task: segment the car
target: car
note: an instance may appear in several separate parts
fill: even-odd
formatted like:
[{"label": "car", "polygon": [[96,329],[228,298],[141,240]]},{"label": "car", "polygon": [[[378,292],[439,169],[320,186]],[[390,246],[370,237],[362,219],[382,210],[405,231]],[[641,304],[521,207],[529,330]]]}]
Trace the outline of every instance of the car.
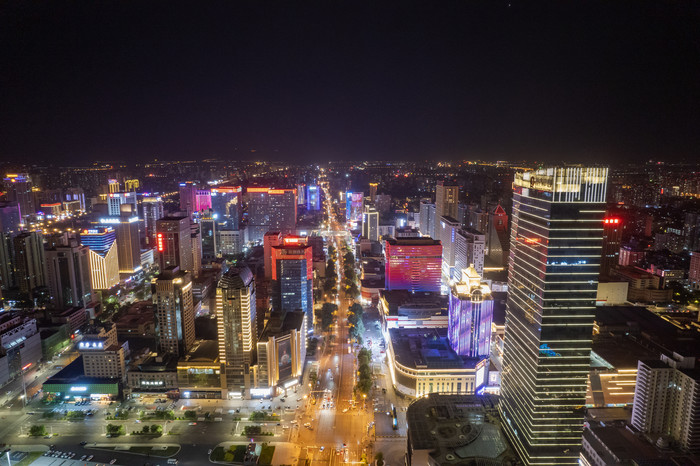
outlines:
[{"label": "car", "polygon": [[86,441],[81,441],[80,444],[82,446],[86,445],[88,442]]},{"label": "car", "polygon": [[298,422],[297,420],[293,420],[289,422],[292,424],[297,424]]},{"label": "car", "polygon": [[191,426],[196,426],[197,424],[197,422],[189,422],[188,425]]},{"label": "car", "polygon": [[344,408],[342,412],[345,413],[347,413],[348,412],[348,408]]},{"label": "car", "polygon": [[86,459],[87,455],[82,455],[79,460],[80,461],[84,461]]},{"label": "car", "polygon": [[86,461],[89,461],[93,459],[94,457],[94,455],[89,455],[86,459]]},{"label": "car", "polygon": [[211,449],[208,450],[208,455],[212,455],[211,454],[213,450]]},{"label": "car", "polygon": [[325,446],[321,446],[319,450],[320,451],[322,452],[323,450],[324,452]]},{"label": "car", "polygon": [[113,458],[110,462],[110,464],[115,464],[117,461],[116,457],[114,460]]}]

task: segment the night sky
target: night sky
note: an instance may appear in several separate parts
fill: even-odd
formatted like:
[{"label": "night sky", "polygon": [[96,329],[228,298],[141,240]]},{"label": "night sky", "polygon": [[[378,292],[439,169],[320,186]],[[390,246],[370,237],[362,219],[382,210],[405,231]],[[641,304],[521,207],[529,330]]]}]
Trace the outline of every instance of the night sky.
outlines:
[{"label": "night sky", "polygon": [[468,1],[386,2],[382,1],[256,2],[62,1],[24,1],[0,2],[0,160],[75,164],[103,160],[199,159],[208,157],[305,161],[384,159],[522,159],[611,162],[650,159],[695,160],[700,144],[700,2],[665,1],[537,2]]}]

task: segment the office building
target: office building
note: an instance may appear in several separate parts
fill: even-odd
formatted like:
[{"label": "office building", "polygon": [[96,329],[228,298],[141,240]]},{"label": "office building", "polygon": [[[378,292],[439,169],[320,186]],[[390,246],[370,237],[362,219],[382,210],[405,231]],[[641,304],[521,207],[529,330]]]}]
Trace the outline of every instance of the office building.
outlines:
[{"label": "office building", "polygon": [[196,213],[207,210],[212,209],[212,200],[211,191],[207,189],[202,189],[198,187],[196,182],[190,181],[180,183],[179,187],[180,199],[180,210],[187,213],[188,216],[193,217]]},{"label": "office building", "polygon": [[686,212],[683,228],[683,235],[685,239],[685,249],[691,251],[700,250],[700,212]]},{"label": "office building", "polygon": [[210,212],[203,214],[199,221],[201,236],[201,242],[202,258],[209,261],[215,259],[218,255],[217,230],[217,222],[212,211],[208,211]]},{"label": "office building", "polygon": [[384,333],[393,328],[447,328],[449,324],[449,301],[448,296],[440,294],[440,292],[413,292],[403,289],[395,290],[379,290],[378,307]]},{"label": "office building", "polygon": [[[488,214],[488,223],[487,228],[488,234],[486,247],[488,251],[488,256],[492,265],[497,266],[507,266],[509,246],[509,236],[508,217],[504,209],[499,204],[495,209]],[[483,232],[486,230],[477,230]]]},{"label": "office building", "polygon": [[281,245],[283,236],[281,232],[277,231],[269,231],[265,233],[263,238],[264,268],[265,278],[269,280],[271,279],[273,274],[272,269],[272,254],[273,256],[272,248]]},{"label": "office building", "polygon": [[108,179],[107,182],[107,193],[111,194],[114,193],[118,193],[120,190],[120,184],[118,180],[116,179]]},{"label": "office building", "polygon": [[488,232],[489,224],[489,217],[488,212],[483,210],[479,206],[474,206],[474,208],[469,210],[469,217],[468,226],[471,228],[484,233]]},{"label": "office building", "polygon": [[9,312],[0,313],[0,387],[24,373],[25,370],[36,367],[42,357],[41,335],[38,331],[36,320],[23,318]]},{"label": "office building", "polygon": [[92,288],[90,268],[90,249],[86,246],[80,246],[76,239],[71,239],[69,245],[55,247],[45,251],[45,255],[47,267],[47,282],[52,306],[61,309],[69,307],[83,307],[92,301]]},{"label": "office building", "polygon": [[438,230],[442,217],[449,217],[456,220],[458,216],[458,209],[459,187],[453,184],[447,183],[443,181],[439,181],[436,186],[435,214],[434,215],[434,226],[435,234],[439,236],[439,230]]},{"label": "office building", "polygon": [[239,230],[225,230],[221,229],[217,231],[218,245],[217,249],[221,254],[222,256],[229,255],[233,255],[241,253],[243,249],[244,238],[243,231]]},{"label": "office building", "polygon": [[362,236],[372,241],[379,241],[379,214],[373,206],[369,205],[365,205],[363,214],[362,219]]},{"label": "office building", "polygon": [[19,214],[21,219],[25,219],[26,217],[35,213],[35,205],[31,179],[28,174],[7,174],[4,180],[6,197],[9,202],[16,203],[19,207]]},{"label": "office building", "polygon": [[46,286],[46,280],[45,257],[43,243],[43,235],[39,232],[33,231],[31,232],[23,232],[13,238],[15,279],[21,293],[29,297],[29,299],[34,299],[38,287]]},{"label": "office building", "polygon": [[193,266],[191,271],[194,279],[198,279],[201,275],[202,261],[202,240],[200,224],[196,223],[190,223],[190,237],[192,249],[191,253]]},{"label": "office building", "polygon": [[494,302],[489,286],[481,280],[481,277],[472,264],[467,268],[462,270],[462,276],[461,280],[452,285],[450,295],[448,337],[453,350],[459,355],[474,358],[489,357],[490,349]]},{"label": "office building", "polygon": [[385,281],[387,290],[404,289],[411,291],[440,291],[442,270],[442,246],[439,240],[425,237],[421,238],[408,238],[400,239],[390,238],[386,240],[386,266]]},{"label": "office building", "polygon": [[156,221],[164,217],[164,205],[161,197],[151,196],[143,197],[142,203],[144,226],[144,233],[146,244],[151,247],[155,246],[156,225]]},{"label": "office building", "polygon": [[681,367],[687,365],[662,357],[667,360],[649,360],[639,361],[632,412],[631,424],[636,429],[651,438],[663,437],[678,445],[683,451],[695,454],[700,453],[700,431],[697,427],[700,423],[700,374],[694,367],[694,358],[689,367]]},{"label": "office building", "polygon": [[363,204],[363,199],[364,193],[360,192],[351,192],[349,191],[345,193],[346,205],[346,219],[348,223],[356,225],[362,221]]},{"label": "office building", "polygon": [[690,263],[688,275],[688,280],[690,287],[694,290],[700,290],[700,251],[696,251],[691,253]]},{"label": "office building", "polygon": [[301,310],[307,314],[308,322],[313,323],[313,259],[311,246],[307,244],[306,238],[294,236],[283,237],[281,245],[271,247],[272,258],[271,262],[272,276],[272,303],[274,311],[294,311]]},{"label": "office building", "polygon": [[126,359],[124,347],[120,346],[117,339],[117,330],[115,325],[111,323],[106,323],[101,325],[91,324],[84,330],[82,339],[76,346],[78,351],[82,357],[83,369],[83,373],[85,377],[123,380],[126,376]]},{"label": "office building", "polygon": [[139,220],[134,206],[130,204],[122,204],[120,207],[120,213],[116,216],[111,216],[99,219],[102,226],[113,226],[115,233],[118,246],[118,254],[119,270],[120,274],[127,276],[131,275],[141,270],[141,256],[139,226]]},{"label": "office building", "polygon": [[257,343],[257,356],[258,382],[254,393],[259,397],[275,396],[283,393],[297,384],[303,372],[306,353],[307,315],[299,310],[292,312],[272,312],[270,317]]},{"label": "office building", "polygon": [[135,192],[118,192],[116,193],[110,193],[107,198],[108,210],[108,215],[112,217],[116,217],[120,216],[123,210],[122,205],[128,204],[132,207],[131,211],[136,215],[137,209],[137,197]]},{"label": "office building", "polygon": [[231,230],[239,230],[242,211],[242,190],[241,186],[223,186],[221,185],[211,189],[211,197],[212,209],[214,213],[213,217],[219,222],[219,228]]},{"label": "office building", "polygon": [[156,335],[159,352],[183,356],[191,348],[195,338],[195,314],[192,287],[191,274],[176,267],[171,267],[162,271],[154,281],[152,288],[153,303],[155,308],[156,322]]},{"label": "office building", "polygon": [[20,231],[19,230],[21,221],[20,215],[19,204],[16,202],[0,202],[0,233],[8,234]]},{"label": "office building", "polygon": [[485,235],[480,232],[469,227],[465,227],[457,231],[455,236],[454,253],[454,266],[452,276],[452,281],[459,281],[462,277],[462,270],[472,265],[479,275],[483,276],[485,251]]},{"label": "office building", "polygon": [[439,218],[439,223],[436,227],[439,233],[438,236],[442,244],[442,272],[445,277],[451,277],[455,266],[456,239],[457,233],[461,227],[461,223],[452,217],[444,216]]},{"label": "office building", "polygon": [[247,191],[248,203],[248,219],[249,241],[263,241],[264,234],[268,231],[280,231],[284,233],[293,233],[296,225],[297,209],[297,189],[275,189],[264,187],[249,187]]},{"label": "office building", "polygon": [[584,416],[579,408],[585,404],[586,385],[591,363],[590,358],[597,283],[600,265],[608,170],[604,168],[584,167],[554,167],[516,173],[513,185],[513,219],[511,233],[507,310],[504,344],[500,410],[507,435],[526,465],[577,464],[581,443]]},{"label": "office building", "polygon": [[171,267],[178,267],[184,271],[191,271],[194,269],[190,220],[190,216],[172,216],[165,217],[156,221],[156,248],[158,255],[158,263],[161,271]]},{"label": "office building", "polygon": [[435,204],[426,199],[420,201],[419,222],[419,228],[423,236],[429,236],[433,238],[435,237],[434,225],[435,219]]},{"label": "office building", "polygon": [[308,211],[317,211],[321,210],[321,191],[318,185],[313,184],[306,187],[306,207]]},{"label": "office building", "polygon": [[218,333],[219,360],[225,368],[226,388],[229,392],[241,396],[250,396],[250,390],[254,383],[254,377],[253,366],[256,361],[255,351],[257,342],[256,307],[256,290],[255,281],[251,270],[247,267],[233,267],[228,270],[218,283],[216,294],[216,309]]},{"label": "office building", "polygon": [[301,183],[303,184],[297,184],[297,190],[298,196],[297,201],[299,206],[306,206],[307,200],[307,188],[306,184]]},{"label": "office building", "polygon": [[378,183],[374,182],[375,183],[369,183],[369,198],[372,203],[376,202],[377,191],[378,187]]},{"label": "office building", "polygon": [[85,193],[83,189],[79,187],[72,187],[64,190],[64,202],[69,203],[78,202],[77,210],[84,212],[86,211]]},{"label": "office building", "polygon": [[83,230],[80,235],[81,244],[89,248],[89,257],[91,282],[93,290],[104,290],[111,289],[119,283],[118,247],[114,230],[112,227],[98,227],[100,228],[87,229]]},{"label": "office building", "polygon": [[611,270],[619,265],[619,258],[622,236],[623,224],[621,218],[617,216],[606,215],[603,224],[603,237],[601,261],[600,275],[606,277],[610,275]]},{"label": "office building", "polygon": [[16,286],[14,263],[14,246],[12,237],[10,234],[0,233],[0,290],[7,291]]},{"label": "office building", "polygon": [[388,194],[378,194],[375,199],[374,204],[377,210],[381,214],[387,214],[391,212],[392,202],[392,196]]}]

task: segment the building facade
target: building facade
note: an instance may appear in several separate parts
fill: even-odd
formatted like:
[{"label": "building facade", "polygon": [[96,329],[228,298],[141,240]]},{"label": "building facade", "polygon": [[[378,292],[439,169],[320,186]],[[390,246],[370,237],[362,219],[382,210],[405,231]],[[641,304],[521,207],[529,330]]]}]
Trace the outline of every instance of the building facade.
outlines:
[{"label": "building facade", "polygon": [[413,291],[440,291],[442,270],[442,246],[440,241],[425,237],[421,238],[408,238],[400,239],[390,238],[386,240],[386,261],[385,282],[387,290],[402,289]]},{"label": "building facade", "polygon": [[190,273],[181,270],[177,267],[171,267],[161,272],[154,282],[152,294],[156,318],[156,333],[158,348],[161,353],[168,353],[182,357],[190,349],[195,339],[195,314],[192,289],[192,282]]}]

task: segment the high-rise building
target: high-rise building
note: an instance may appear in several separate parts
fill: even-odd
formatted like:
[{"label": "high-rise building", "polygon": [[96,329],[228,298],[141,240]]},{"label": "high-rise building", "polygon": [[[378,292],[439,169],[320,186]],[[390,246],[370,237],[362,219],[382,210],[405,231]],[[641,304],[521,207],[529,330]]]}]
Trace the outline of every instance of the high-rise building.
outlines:
[{"label": "high-rise building", "polygon": [[273,310],[282,312],[301,310],[306,313],[309,322],[313,322],[313,258],[312,249],[305,238],[296,236],[283,237],[281,245],[271,247],[272,257],[271,263],[272,275],[272,296]]},{"label": "high-rise building", "polygon": [[293,233],[296,227],[297,205],[297,193],[296,188],[290,189],[275,189],[260,187],[248,187],[247,191],[248,205],[248,225],[250,241],[262,241],[264,234],[268,231],[280,231],[284,233]]},{"label": "high-rise building", "polygon": [[190,221],[190,216],[171,216],[165,217],[156,221],[156,248],[158,255],[158,263],[161,270],[176,266],[185,272],[194,270]]},{"label": "high-rise building", "polygon": [[116,193],[120,192],[120,184],[118,180],[116,179],[108,179],[107,182],[107,192],[110,193]]},{"label": "high-rise building", "polygon": [[420,201],[419,224],[419,228],[423,236],[429,236],[433,238],[435,237],[434,225],[435,219],[435,204],[426,199]]},{"label": "high-rise building", "polygon": [[18,204],[20,217],[23,219],[35,213],[35,208],[34,197],[32,191],[32,183],[28,174],[7,174],[4,179],[7,201]]},{"label": "high-rise building", "polygon": [[485,250],[485,234],[467,227],[457,231],[455,238],[454,249],[455,247],[453,273],[451,278],[455,281],[459,281],[462,277],[462,270],[472,265],[479,275],[483,275]]},{"label": "high-rise building", "polygon": [[141,270],[141,258],[139,226],[139,219],[132,204],[122,204],[120,207],[120,214],[116,216],[111,216],[99,219],[102,226],[113,226],[115,231],[116,238],[118,245],[118,252],[119,270],[120,274],[131,275]]},{"label": "high-rise building", "polygon": [[690,254],[690,263],[688,275],[688,279],[690,287],[694,290],[700,290],[700,251],[695,251]]},{"label": "high-rise building", "polygon": [[85,329],[82,340],[77,344],[77,348],[83,360],[83,365],[84,375],[88,377],[123,379],[126,375],[126,359],[124,347],[118,345],[116,325],[110,323],[103,326],[99,325],[91,324]]},{"label": "high-rise building", "polygon": [[488,251],[488,256],[492,264],[499,266],[503,266],[507,265],[509,245],[508,217],[504,209],[499,204],[493,211],[488,214],[488,222],[487,226],[488,234],[486,247]]},{"label": "high-rise building", "polygon": [[142,202],[144,225],[144,232],[146,244],[151,247],[155,246],[156,225],[156,221],[164,217],[164,205],[161,197],[151,196],[143,198]]},{"label": "high-rise building", "polygon": [[186,181],[179,184],[180,211],[184,212],[191,217],[197,210],[196,204],[197,204],[196,196],[196,192],[198,188],[196,183],[192,181]]},{"label": "high-rise building", "polygon": [[306,207],[308,211],[319,211],[321,208],[321,204],[320,199],[321,195],[321,191],[318,185],[312,184],[307,186],[306,195]]},{"label": "high-rise building", "polygon": [[307,188],[306,184],[300,183],[302,184],[297,184],[297,189],[298,197],[297,201],[299,206],[306,206]]},{"label": "high-rise building", "polygon": [[13,242],[15,275],[15,279],[20,291],[31,299],[35,298],[35,292],[36,288],[46,286],[46,278],[45,259],[42,234],[33,230],[32,232],[24,232],[14,237]]},{"label": "high-rise building", "polygon": [[69,245],[55,247],[44,251],[47,265],[47,285],[49,289],[51,304],[56,308],[83,307],[92,301],[92,289],[90,269],[89,247],[78,245],[77,240],[71,239]]},{"label": "high-rise building", "polygon": [[685,248],[691,251],[700,250],[700,212],[686,212],[683,228],[683,235],[685,238]]},{"label": "high-rise building", "polygon": [[21,221],[19,205],[17,202],[0,202],[0,233],[4,233],[7,234],[19,231]]},{"label": "high-rise building", "polygon": [[171,267],[162,271],[154,281],[152,289],[153,304],[155,309],[156,321],[156,332],[159,352],[173,354],[177,356],[184,356],[192,346],[195,340],[195,314],[192,287],[191,274],[176,267]]},{"label": "high-rise building", "polygon": [[637,375],[631,420],[632,426],[638,431],[652,438],[664,437],[678,445],[682,450],[695,454],[700,452],[700,433],[697,427],[700,422],[700,374],[693,368],[673,368],[675,361],[670,364],[660,360],[645,360],[638,363]]},{"label": "high-rise building", "polygon": [[229,393],[236,393],[243,396],[249,396],[249,391],[254,383],[254,376],[252,368],[256,361],[255,350],[258,336],[256,321],[256,290],[255,281],[251,270],[247,267],[233,267],[226,272],[218,283],[216,295],[216,309],[218,333],[219,359],[225,368],[226,382]]},{"label": "high-rise building", "polygon": [[490,288],[486,283],[482,282],[481,277],[472,264],[467,268],[462,270],[462,278],[452,286],[450,295],[448,325],[448,337],[452,348],[457,354],[471,358],[489,358],[494,304]]},{"label": "high-rise building", "polygon": [[190,223],[190,234],[192,250],[191,252],[192,258],[192,270],[191,270],[193,278],[196,279],[200,277],[202,265],[202,240],[200,224],[196,223]]},{"label": "high-rise building", "polygon": [[137,197],[135,192],[123,192],[121,193],[110,193],[107,198],[108,208],[108,216],[119,217],[124,210],[121,206],[127,204],[132,206],[131,212],[136,216],[137,208]]},{"label": "high-rise building", "polygon": [[16,286],[14,263],[14,246],[11,234],[0,233],[0,290],[7,291]]},{"label": "high-rise building", "polygon": [[439,222],[436,226],[437,233],[442,245],[442,274],[447,277],[452,277],[453,270],[455,266],[456,239],[457,233],[461,227],[461,223],[453,217],[444,216],[439,218]]},{"label": "high-rise building", "polygon": [[273,274],[272,267],[272,257],[273,253],[272,248],[278,246],[282,243],[282,233],[278,231],[269,231],[265,233],[263,238],[264,268],[265,278],[269,280],[271,279]]},{"label": "high-rise building", "polygon": [[119,283],[118,246],[116,240],[116,235],[113,227],[98,227],[100,228],[86,229],[81,231],[80,238],[81,244],[89,248],[89,257],[91,282],[93,290],[105,290],[110,289]]},{"label": "high-rise building", "polygon": [[206,260],[212,260],[216,258],[218,254],[217,233],[217,222],[212,211],[209,211],[201,217],[199,222],[201,234],[201,238],[202,258]]},{"label": "high-rise building", "polygon": [[365,205],[362,220],[362,236],[372,241],[379,241],[379,214],[376,210],[373,205]]},{"label": "high-rise building", "polygon": [[369,183],[369,194],[370,202],[374,203],[376,200],[378,185],[379,184],[375,182],[373,183]]},{"label": "high-rise building", "polygon": [[405,289],[416,292],[421,291],[429,291],[440,292],[441,286],[441,280],[442,246],[440,241],[431,238],[424,237],[420,238],[406,238],[400,239],[390,238],[386,240],[386,257],[385,284],[387,290]]},{"label": "high-rise building", "polygon": [[602,251],[600,273],[601,276],[609,276],[611,270],[619,264],[619,258],[622,236],[623,225],[620,216],[607,215],[604,220],[603,225],[603,236]]},{"label": "high-rise building", "polygon": [[516,173],[514,183],[507,308],[501,391],[500,410],[505,430],[524,463],[528,465],[577,464],[583,429],[583,415],[579,408],[585,406],[597,285],[600,263],[608,172],[606,168],[582,167],[554,167]]},{"label": "high-rise building", "polygon": [[86,211],[86,207],[85,196],[84,190],[80,187],[73,187],[67,188],[64,192],[64,203],[78,202],[78,211]]},{"label": "high-rise building", "polygon": [[214,213],[214,217],[219,223],[220,229],[238,230],[240,227],[240,222],[242,210],[242,199],[241,201],[242,189],[240,186],[217,186],[216,188],[212,188],[211,193],[212,209]]},{"label": "high-rise building", "polygon": [[346,218],[347,222],[356,225],[362,221],[363,204],[363,200],[364,192],[346,192]]},{"label": "high-rise building", "polygon": [[218,245],[218,249],[222,255],[233,255],[241,253],[242,251],[244,241],[243,236],[243,232],[240,230],[217,230]]},{"label": "high-rise building", "polygon": [[458,214],[459,192],[459,187],[453,184],[447,183],[443,181],[439,181],[436,186],[435,214],[434,215],[434,229],[437,236],[440,223],[442,217],[450,217],[457,220]]}]

